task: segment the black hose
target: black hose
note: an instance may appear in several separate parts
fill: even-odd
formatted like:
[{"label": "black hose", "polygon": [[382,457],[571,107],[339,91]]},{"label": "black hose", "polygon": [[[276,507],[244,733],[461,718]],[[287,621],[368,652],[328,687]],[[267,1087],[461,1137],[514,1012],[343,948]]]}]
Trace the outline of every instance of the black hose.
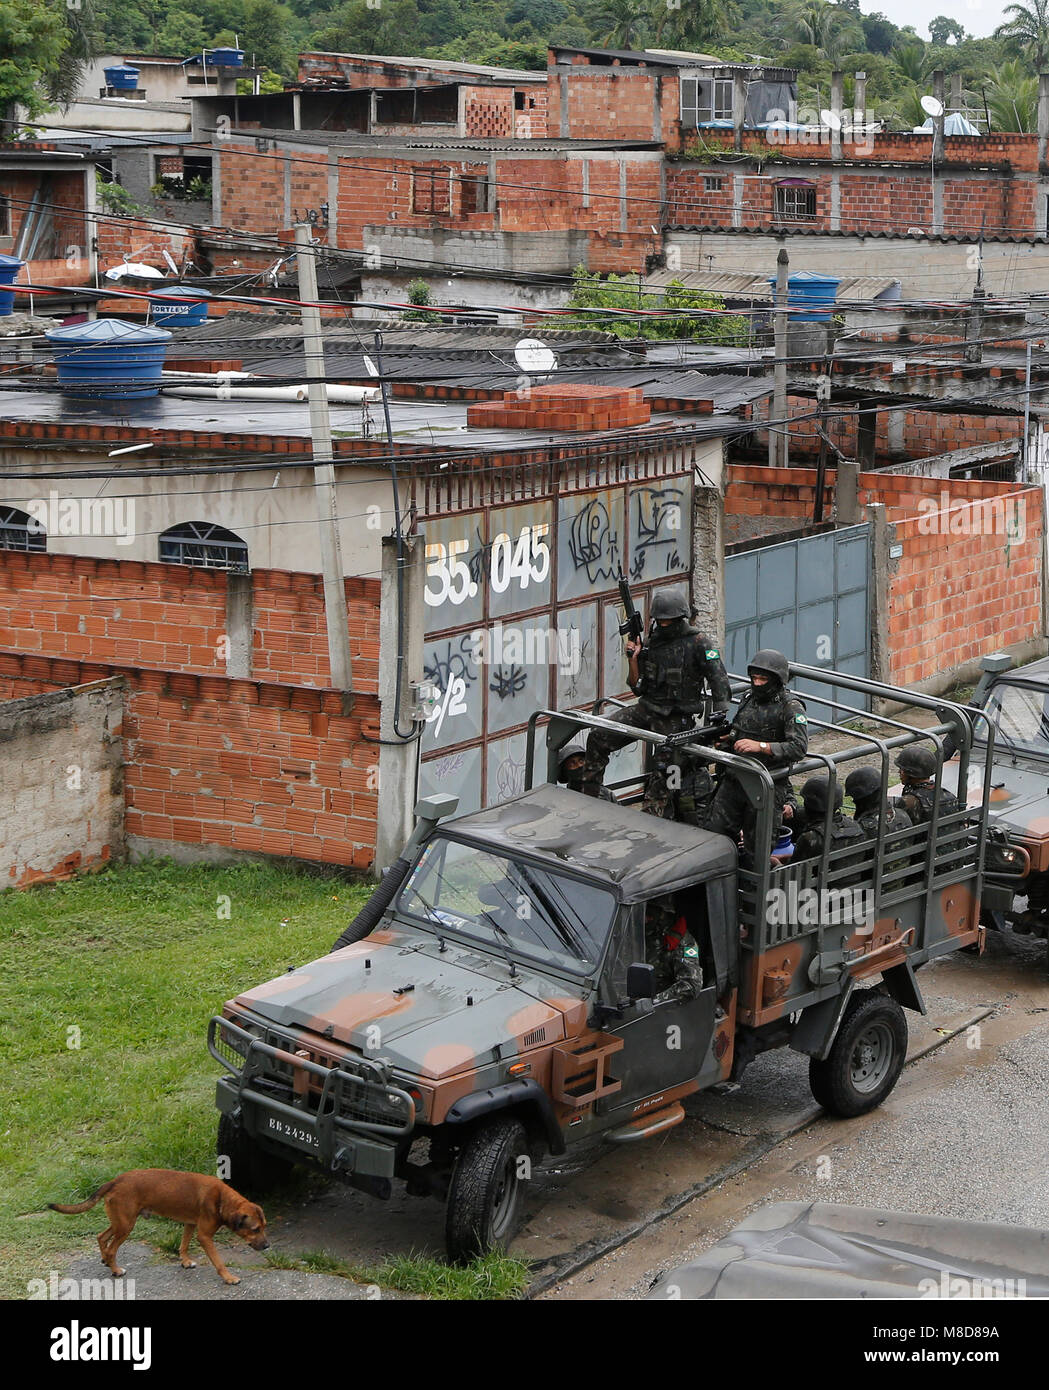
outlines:
[{"label": "black hose", "polygon": [[330,950],[335,951],[361,940],[372,931],[401,886],[411,866],[410,860],[402,856],[397,858],[386,871],[379,885],[364,906],[335,942]]}]

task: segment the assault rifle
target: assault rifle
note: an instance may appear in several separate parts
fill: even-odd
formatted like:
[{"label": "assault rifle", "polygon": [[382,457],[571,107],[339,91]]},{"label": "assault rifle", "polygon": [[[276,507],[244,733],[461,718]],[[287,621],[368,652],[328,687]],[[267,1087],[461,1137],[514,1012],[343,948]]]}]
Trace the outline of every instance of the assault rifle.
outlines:
[{"label": "assault rifle", "polygon": [[618,580],[618,584],[622,605],[627,619],[619,625],[618,631],[621,636],[629,636],[632,641],[640,641],[643,636],[644,626],[642,617],[635,607],[627,580],[620,568]]},{"label": "assault rifle", "polygon": [[708,715],[708,722],[679,732],[666,735],[664,739],[664,745],[676,746],[688,743],[715,745],[738,737],[733,725],[723,712],[720,718],[715,710]]}]

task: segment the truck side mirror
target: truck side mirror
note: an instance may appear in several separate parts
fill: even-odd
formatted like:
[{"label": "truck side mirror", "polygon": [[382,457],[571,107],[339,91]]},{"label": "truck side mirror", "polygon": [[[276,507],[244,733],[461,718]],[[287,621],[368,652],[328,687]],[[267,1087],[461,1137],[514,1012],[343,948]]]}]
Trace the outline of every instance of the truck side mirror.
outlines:
[{"label": "truck side mirror", "polygon": [[627,972],[626,987],[627,997],[632,1000],[647,999],[655,998],[655,969],[653,965],[642,962],[636,962],[629,965]]}]

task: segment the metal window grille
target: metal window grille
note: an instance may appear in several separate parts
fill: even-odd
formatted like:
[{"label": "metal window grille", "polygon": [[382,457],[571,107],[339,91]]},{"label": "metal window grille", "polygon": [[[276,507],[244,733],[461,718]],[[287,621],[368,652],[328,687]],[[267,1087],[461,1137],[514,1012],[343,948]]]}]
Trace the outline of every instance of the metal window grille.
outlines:
[{"label": "metal window grille", "polygon": [[248,545],[232,532],[218,525],[190,522],[171,528],[160,537],[159,556],[161,562],[180,564],[212,569],[222,569],[239,573],[248,573]]},{"label": "metal window grille", "polygon": [[40,523],[21,510],[11,507],[0,507],[0,549],[28,552],[44,552],[47,548],[46,531]]},{"label": "metal window grille", "polygon": [[816,216],[816,188],[812,186],[779,185],[775,189],[775,213],[777,217],[786,220],[813,220]]}]

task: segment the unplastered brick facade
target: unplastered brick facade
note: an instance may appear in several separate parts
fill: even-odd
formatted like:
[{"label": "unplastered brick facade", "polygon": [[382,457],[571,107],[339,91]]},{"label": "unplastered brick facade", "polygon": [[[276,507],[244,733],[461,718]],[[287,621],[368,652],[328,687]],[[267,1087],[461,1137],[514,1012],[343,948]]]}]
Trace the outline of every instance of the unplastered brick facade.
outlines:
[{"label": "unplastered brick facade", "polygon": [[[322,581],[316,576],[264,570],[243,577],[182,566],[0,551],[0,699],[8,700],[122,677],[128,692],[122,727],[126,832],[133,849],[190,846],[288,856],[364,869],[374,857],[377,810],[377,765],[378,699],[379,583],[375,580],[346,579],[354,679],[353,694],[330,691]],[[231,603],[230,585],[250,584],[250,593]],[[65,853],[51,866],[61,872]],[[230,674],[239,664],[246,676]]]},{"label": "unplastered brick facade", "polygon": [[[988,237],[1009,236],[1028,237],[1045,234],[1048,184],[1038,168],[1038,142],[1036,136],[1003,134],[975,137],[946,137],[943,160],[930,169],[931,137],[911,134],[874,135],[866,145],[843,143],[839,160],[832,159],[831,144],[770,144],[762,134],[745,132],[742,149],[753,158],[719,161],[712,147],[732,148],[721,136],[709,136],[703,146],[685,144],[690,157],[667,159],[665,227],[761,229],[782,228],[845,233],[904,234],[909,231],[977,237],[983,231]],[[801,208],[790,190],[811,189],[812,205]]]},{"label": "unplastered brick facade", "polygon": [[[991,650],[1020,650],[1029,654],[1045,641],[1042,602],[1044,513],[1042,490],[1004,482],[927,478],[877,472],[859,474],[860,503],[883,503],[889,525],[889,553],[880,558],[887,581],[887,665],[879,677],[901,686],[927,685],[946,690],[954,673],[972,669],[972,664]],[[730,468],[725,502],[727,534],[732,534],[732,518],[770,518],[776,530],[789,518],[798,528],[812,520],[816,478],[813,469],[738,465]],[[824,516],[833,515],[834,469],[828,471]]]}]

